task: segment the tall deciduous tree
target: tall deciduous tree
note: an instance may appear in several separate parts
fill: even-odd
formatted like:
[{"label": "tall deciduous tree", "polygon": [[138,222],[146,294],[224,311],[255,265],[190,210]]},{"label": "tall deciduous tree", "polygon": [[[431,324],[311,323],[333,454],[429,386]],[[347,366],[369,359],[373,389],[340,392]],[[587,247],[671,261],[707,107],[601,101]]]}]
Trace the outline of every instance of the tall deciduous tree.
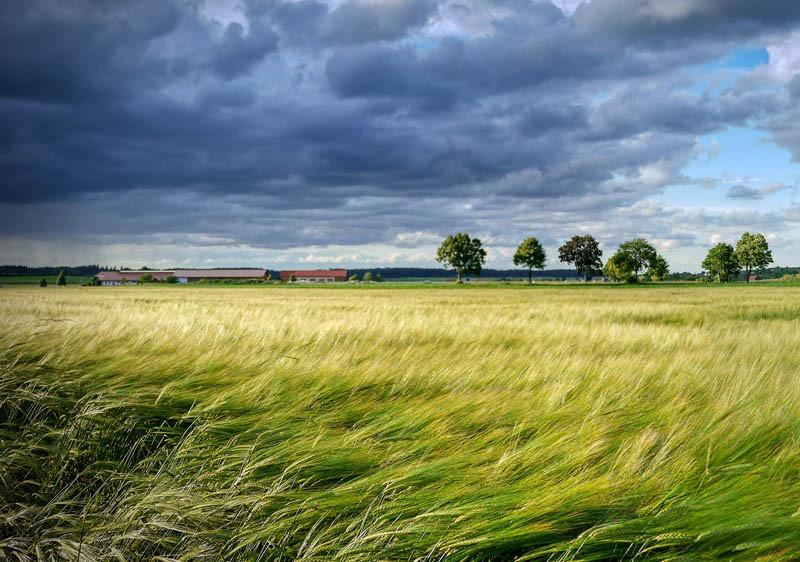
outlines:
[{"label": "tall deciduous tree", "polygon": [[773,262],[771,251],[767,241],[763,234],[744,232],[736,245],[735,252],[736,258],[740,266],[745,270],[747,283],[749,282],[751,272],[755,269],[762,269]]},{"label": "tall deciduous tree", "polygon": [[634,282],[633,266],[630,261],[628,255],[620,251],[618,251],[608,259],[603,269],[603,273],[608,277],[614,281],[629,282]]},{"label": "tall deciduous tree", "polygon": [[734,248],[731,244],[725,243],[719,243],[710,249],[702,264],[703,269],[709,272],[711,278],[716,278],[717,282],[728,282],[731,276],[738,274],[741,268],[737,260]]},{"label": "tall deciduous tree", "polygon": [[58,274],[57,281],[57,286],[65,286],[67,285],[67,281],[65,273],[62,269]]},{"label": "tall deciduous tree", "polygon": [[640,274],[654,262],[658,256],[654,247],[644,239],[637,238],[624,242],[617,251],[625,255],[630,266],[634,281],[638,283]]},{"label": "tall deciduous tree", "polygon": [[513,263],[518,266],[526,266],[528,269],[528,280],[529,286],[532,282],[532,268],[542,269],[545,267],[546,259],[546,254],[544,249],[536,237],[528,237],[519,245],[513,258]]},{"label": "tall deciduous tree", "polygon": [[623,243],[617,251],[608,261],[604,269],[604,273],[616,281],[632,282],[636,283],[640,281],[640,276],[646,269],[652,280],[663,280],[668,274],[668,265],[665,259],[658,255],[654,247],[644,239],[636,238]]},{"label": "tall deciduous tree", "polygon": [[602,261],[602,251],[599,247],[599,243],[590,235],[574,236],[559,248],[559,258],[561,262],[574,265],[577,271],[583,275],[584,281],[588,280],[589,275],[596,271],[601,270],[603,266]]},{"label": "tall deciduous tree", "polygon": [[466,233],[458,233],[449,236],[443,241],[437,252],[436,260],[443,264],[454,268],[457,275],[457,283],[461,283],[463,275],[468,274],[480,275],[487,254],[483,248],[480,239],[472,238]]},{"label": "tall deciduous tree", "polygon": [[669,275],[669,265],[664,256],[658,255],[654,261],[654,262],[649,265],[648,274],[652,281],[665,281]]}]

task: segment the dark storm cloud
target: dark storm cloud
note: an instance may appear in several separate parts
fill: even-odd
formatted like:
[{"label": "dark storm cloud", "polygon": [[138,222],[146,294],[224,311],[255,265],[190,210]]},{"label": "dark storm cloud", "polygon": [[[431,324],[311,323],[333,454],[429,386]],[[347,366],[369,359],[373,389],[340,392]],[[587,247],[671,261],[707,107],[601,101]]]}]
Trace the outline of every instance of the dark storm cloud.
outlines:
[{"label": "dark storm cloud", "polygon": [[596,0],[580,6],[571,19],[548,2],[509,2],[515,11],[491,22],[493,33],[471,39],[450,38],[429,49],[411,49],[408,45],[375,47],[367,45],[334,53],[328,63],[328,77],[335,91],[344,97],[390,96],[428,99],[435,105],[447,107],[455,100],[480,94],[495,94],[538,85],[555,80],[567,81],[582,80],[590,84],[595,80],[625,79],[658,74],[724,54],[731,39],[753,37],[769,28],[773,32],[795,26],[800,18],[800,3],[772,1],[753,9],[753,2],[720,2],[699,3],[685,1]]},{"label": "dark storm cloud", "polygon": [[800,100],[800,74],[793,77],[789,84],[790,93],[793,99]]},{"label": "dark storm cloud", "polygon": [[677,179],[697,149],[695,136],[757,121],[768,122],[780,142],[800,153],[795,121],[779,120],[793,113],[785,92],[736,84],[705,94],[690,69],[730,52],[733,40],[754,41],[798,26],[800,3],[720,1],[595,0],[568,16],[547,0],[446,3],[429,0],[351,0],[333,7],[315,0],[248,2],[225,23],[213,21],[206,10],[212,2],[152,0],[144,1],[4,1],[0,20],[0,234],[103,236],[122,240],[145,236],[209,240],[278,248],[307,244],[389,242],[402,233],[478,228],[501,235],[504,225],[543,222],[557,213],[567,223],[599,221],[608,210],[633,206]]},{"label": "dark storm cloud", "polygon": [[727,197],[732,199],[751,200],[758,200],[763,199],[769,195],[794,188],[781,182],[778,182],[757,188],[749,186],[739,185],[732,186],[727,193]]},{"label": "dark storm cloud", "polygon": [[796,74],[790,85],[792,93],[791,101],[785,109],[772,115],[769,121],[769,129],[777,143],[790,151],[795,162],[800,162],[800,127],[797,125],[800,121],[800,106],[797,101],[800,101],[800,74]]},{"label": "dark storm cloud", "polygon": [[623,138],[646,131],[657,131],[688,135],[704,134],[717,130],[722,126],[741,126],[754,119],[763,118],[780,109],[780,100],[774,91],[756,91],[730,92],[722,95],[698,94],[683,89],[681,84],[670,79],[664,80],[653,79],[644,84],[639,83],[626,86],[620,89],[606,101],[596,104],[587,119],[586,134],[595,138],[610,139]]},{"label": "dark storm cloud", "polygon": [[174,5],[156,0],[149,0],[135,5],[127,2],[93,2],[86,0],[64,3],[29,0],[9,0],[0,7],[0,67],[2,74],[0,81],[0,97],[51,102],[69,102],[78,104],[92,101],[98,97],[124,96],[134,89],[150,86],[163,79],[166,70],[156,57],[144,63],[144,54],[150,42],[172,31],[178,23],[179,13]]},{"label": "dark storm cloud", "polygon": [[282,2],[275,5],[271,11],[267,11],[250,2],[249,10],[259,15],[255,17],[265,17],[263,13],[268,13],[271,20],[279,30],[284,42],[293,46],[316,46],[322,33],[322,28],[329,13],[327,5],[316,0],[301,0],[294,2]]},{"label": "dark storm cloud", "polygon": [[[569,22],[547,22],[544,27],[497,24],[497,33],[489,37],[469,40],[450,38],[441,41],[432,49],[420,50],[407,45],[395,46],[362,46],[333,53],[327,64],[327,77],[336,93],[343,97],[376,97],[409,98],[424,101],[429,105],[446,108],[461,100],[472,101],[478,96],[508,92],[560,78],[591,78],[603,75],[618,75],[623,64],[614,60],[604,44],[576,45],[570,41]],[[640,66],[631,60],[631,72],[642,72]]]},{"label": "dark storm cloud", "polygon": [[764,195],[758,189],[741,185],[737,185],[730,188],[727,193],[727,197],[733,199],[738,199],[753,200],[762,199]]},{"label": "dark storm cloud", "polygon": [[429,22],[439,10],[436,0],[351,0],[342,3],[332,10],[325,3],[314,0],[301,0],[296,2],[279,2],[269,6],[258,2],[248,2],[248,11],[255,19],[262,19],[273,22],[281,32],[286,43],[299,48],[317,48],[323,45],[350,45],[398,40]]},{"label": "dark storm cloud", "polygon": [[227,27],[219,43],[212,48],[209,58],[209,66],[217,75],[227,79],[231,79],[248,72],[270,52],[278,48],[279,36],[269,28],[263,29],[253,25],[246,35],[244,28],[240,23],[231,23]]},{"label": "dark storm cloud", "polygon": [[381,2],[366,0],[351,0],[342,4],[331,13],[323,35],[333,43],[354,44],[378,41],[390,41],[402,38],[407,32],[425,24],[437,10],[437,3],[433,0],[389,0]]},{"label": "dark storm cloud", "polygon": [[792,0],[764,0],[756,2],[749,0],[594,0],[579,6],[574,15],[577,28],[585,33],[607,33],[613,40],[635,44],[663,47],[694,39],[717,40],[751,37],[766,30],[773,32],[794,27],[800,19],[800,4]]}]

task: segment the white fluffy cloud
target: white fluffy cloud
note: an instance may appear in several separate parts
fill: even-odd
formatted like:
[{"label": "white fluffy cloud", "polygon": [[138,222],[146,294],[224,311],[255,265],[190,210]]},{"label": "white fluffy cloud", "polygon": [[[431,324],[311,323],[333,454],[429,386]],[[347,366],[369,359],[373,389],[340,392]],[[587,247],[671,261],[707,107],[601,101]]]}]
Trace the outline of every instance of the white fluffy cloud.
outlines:
[{"label": "white fluffy cloud", "polygon": [[800,31],[788,34],[782,34],[772,38],[766,47],[769,57],[769,70],[779,79],[784,82],[792,80],[800,71]]}]

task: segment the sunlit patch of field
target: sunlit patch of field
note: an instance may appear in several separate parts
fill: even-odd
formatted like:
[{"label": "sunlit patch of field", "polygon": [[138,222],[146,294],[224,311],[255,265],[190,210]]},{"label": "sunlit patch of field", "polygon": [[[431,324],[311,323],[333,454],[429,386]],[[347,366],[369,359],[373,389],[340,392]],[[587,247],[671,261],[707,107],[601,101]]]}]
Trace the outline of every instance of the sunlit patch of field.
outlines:
[{"label": "sunlit patch of field", "polygon": [[789,560],[800,558],[800,287],[698,287],[667,288],[387,289],[177,288],[173,287],[2,289],[0,308],[0,559],[145,560],[600,560],[662,559]]}]

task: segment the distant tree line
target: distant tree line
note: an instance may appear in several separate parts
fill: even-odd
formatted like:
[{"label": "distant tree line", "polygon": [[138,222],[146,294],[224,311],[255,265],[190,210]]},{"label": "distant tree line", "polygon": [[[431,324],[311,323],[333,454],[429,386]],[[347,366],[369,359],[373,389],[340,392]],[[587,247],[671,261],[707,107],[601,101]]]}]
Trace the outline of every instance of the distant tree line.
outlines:
[{"label": "distant tree line", "polygon": [[66,275],[77,276],[92,276],[101,271],[116,269],[108,266],[102,266],[94,264],[69,267],[68,266],[50,267],[32,267],[13,265],[0,265],[0,276],[57,276],[62,270]]},{"label": "distant tree line", "polygon": [[[777,266],[775,267],[768,267],[757,271],[759,278],[765,280],[772,280],[800,276],[800,267],[789,267]],[[676,272],[670,274],[669,279],[673,281],[691,281],[708,280],[708,272]],[[733,280],[746,281],[746,273],[740,270],[739,274],[731,278]]]},{"label": "distant tree line", "polygon": [[[645,276],[651,280],[659,281],[666,279],[669,273],[669,268],[665,259],[657,253],[654,247],[644,239],[639,238],[624,242],[604,267],[602,260],[603,252],[597,240],[592,235],[576,235],[563,243],[559,248],[559,260],[563,263],[574,266],[577,273],[586,281],[600,272],[617,281],[637,283]],[[487,255],[479,239],[470,237],[466,232],[448,236],[437,250],[436,260],[454,269],[456,273],[456,281],[460,283],[465,275],[480,275]],[[522,241],[515,252],[513,259],[514,265],[526,267],[528,274],[528,283],[532,283],[533,269],[543,270],[547,259],[545,250],[537,238],[531,236]]]},{"label": "distant tree line", "polygon": [[374,274],[372,270],[361,270],[361,272],[351,271],[351,274],[348,279],[351,282],[360,282],[369,283],[378,282],[378,283],[383,281],[383,275],[379,272],[374,272]]},{"label": "distant tree line", "polygon": [[[595,238],[590,235],[576,235],[563,243],[558,249],[559,261],[574,266],[577,273],[586,281],[600,272],[611,280],[628,283],[638,283],[644,280],[663,281],[670,278],[669,263],[645,238],[635,238],[622,243],[618,249],[603,266],[602,260],[603,252]],[[748,283],[753,271],[762,271],[773,261],[767,240],[763,234],[744,232],[735,247],[727,243],[719,243],[709,250],[701,268],[708,274],[703,278],[717,282],[728,282],[743,270]],[[481,275],[487,254],[480,239],[471,237],[468,233],[457,233],[446,238],[437,250],[436,259],[445,266],[455,269],[457,283],[461,283],[465,275]],[[528,274],[528,283],[532,282],[532,269],[544,269],[546,262],[546,252],[537,238],[531,236],[524,239],[518,247],[513,258],[514,265],[526,267]]]},{"label": "distant tree line", "polygon": [[[369,270],[375,275],[380,275],[384,281],[413,278],[426,279],[450,279],[453,274],[452,270],[440,268],[405,267],[393,267],[389,268],[378,268],[366,269],[360,268],[348,269],[349,273],[362,277]],[[533,270],[532,275],[535,278],[558,279],[572,279],[577,277],[575,269],[563,269]],[[481,276],[502,279],[520,278],[522,272],[518,269],[482,268]]]}]

